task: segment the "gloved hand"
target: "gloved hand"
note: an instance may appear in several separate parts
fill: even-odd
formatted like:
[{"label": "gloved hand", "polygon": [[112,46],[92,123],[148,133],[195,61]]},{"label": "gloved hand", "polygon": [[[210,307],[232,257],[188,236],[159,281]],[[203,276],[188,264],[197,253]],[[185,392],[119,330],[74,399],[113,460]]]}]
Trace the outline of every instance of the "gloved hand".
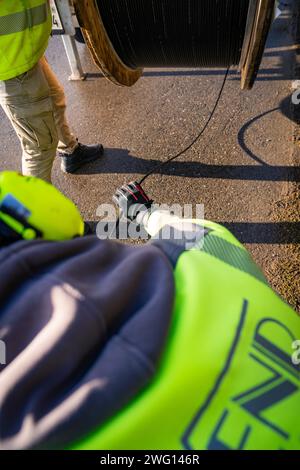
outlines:
[{"label": "gloved hand", "polygon": [[135,221],[138,215],[142,212],[147,212],[151,207],[153,203],[146,194],[140,184],[136,182],[131,182],[131,183],[124,185],[116,191],[115,195],[113,196],[113,200],[119,208],[122,215],[130,221]]}]

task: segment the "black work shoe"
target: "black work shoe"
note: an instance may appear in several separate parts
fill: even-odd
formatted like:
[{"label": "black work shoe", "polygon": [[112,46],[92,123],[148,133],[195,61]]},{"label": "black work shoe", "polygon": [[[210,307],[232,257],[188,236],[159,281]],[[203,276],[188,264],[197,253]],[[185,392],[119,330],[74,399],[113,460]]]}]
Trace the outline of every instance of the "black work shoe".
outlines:
[{"label": "black work shoe", "polygon": [[103,155],[104,150],[102,144],[90,145],[84,145],[78,142],[78,145],[72,154],[68,154],[60,152],[58,154],[61,158],[61,170],[66,173],[73,173],[87,163],[94,161]]}]

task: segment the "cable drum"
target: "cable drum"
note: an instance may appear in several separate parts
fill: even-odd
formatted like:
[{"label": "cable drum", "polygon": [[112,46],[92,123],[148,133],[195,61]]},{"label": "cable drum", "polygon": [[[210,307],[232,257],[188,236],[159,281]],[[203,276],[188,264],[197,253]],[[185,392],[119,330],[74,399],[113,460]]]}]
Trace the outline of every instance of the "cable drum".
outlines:
[{"label": "cable drum", "polygon": [[[143,67],[176,67],[195,68],[228,67],[240,64],[243,73],[243,67],[247,64],[242,81],[243,88],[250,88],[254,81],[264,48],[266,38],[272,19],[274,0],[75,0],[76,13],[88,46],[97,64],[109,79],[117,84],[130,86],[136,82],[141,75]],[[249,75],[251,67],[251,77],[245,75]],[[251,55],[251,64],[248,63]]]},{"label": "cable drum", "polygon": [[97,0],[98,7],[103,23],[116,52],[125,64],[131,68],[144,67],[226,67],[239,64],[250,0]]}]

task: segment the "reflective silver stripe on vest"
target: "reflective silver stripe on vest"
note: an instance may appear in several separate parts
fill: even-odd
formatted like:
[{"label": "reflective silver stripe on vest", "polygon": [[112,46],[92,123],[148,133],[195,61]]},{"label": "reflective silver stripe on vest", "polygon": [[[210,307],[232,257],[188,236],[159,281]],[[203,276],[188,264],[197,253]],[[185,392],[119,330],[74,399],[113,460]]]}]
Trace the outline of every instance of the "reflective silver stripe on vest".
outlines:
[{"label": "reflective silver stripe on vest", "polygon": [[268,283],[262,272],[254,262],[247,250],[239,247],[217,236],[207,235],[204,240],[197,244],[196,245],[200,250],[220,260],[229,265],[254,277],[258,280],[268,285]]},{"label": "reflective silver stripe on vest", "polygon": [[21,32],[29,28],[45,23],[48,17],[48,7],[46,3],[45,3],[36,7],[30,8],[23,11],[3,16],[0,16],[0,35],[7,35],[16,33]]}]

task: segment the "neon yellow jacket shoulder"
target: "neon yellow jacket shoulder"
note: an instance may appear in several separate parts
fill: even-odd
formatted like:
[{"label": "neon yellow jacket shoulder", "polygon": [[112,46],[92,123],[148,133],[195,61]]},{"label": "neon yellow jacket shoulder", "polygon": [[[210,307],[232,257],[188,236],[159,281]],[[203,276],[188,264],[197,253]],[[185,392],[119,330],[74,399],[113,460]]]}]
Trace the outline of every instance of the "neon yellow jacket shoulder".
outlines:
[{"label": "neon yellow jacket shoulder", "polygon": [[110,420],[73,447],[77,449],[105,449],[114,450],[135,449],[168,450],[237,449],[253,450],[300,449],[299,430],[300,384],[299,363],[293,355],[295,346],[300,337],[300,317],[274,293],[244,247],[224,228],[211,222],[203,221],[203,226],[209,232],[194,248],[181,254],[174,270],[176,296],[172,323],[164,353],[154,379],[141,393]]},{"label": "neon yellow jacket shoulder", "polygon": [[51,15],[48,0],[2,0],[0,3],[0,80],[7,80],[15,77],[31,69],[38,61],[42,56],[46,50],[51,30]]}]

